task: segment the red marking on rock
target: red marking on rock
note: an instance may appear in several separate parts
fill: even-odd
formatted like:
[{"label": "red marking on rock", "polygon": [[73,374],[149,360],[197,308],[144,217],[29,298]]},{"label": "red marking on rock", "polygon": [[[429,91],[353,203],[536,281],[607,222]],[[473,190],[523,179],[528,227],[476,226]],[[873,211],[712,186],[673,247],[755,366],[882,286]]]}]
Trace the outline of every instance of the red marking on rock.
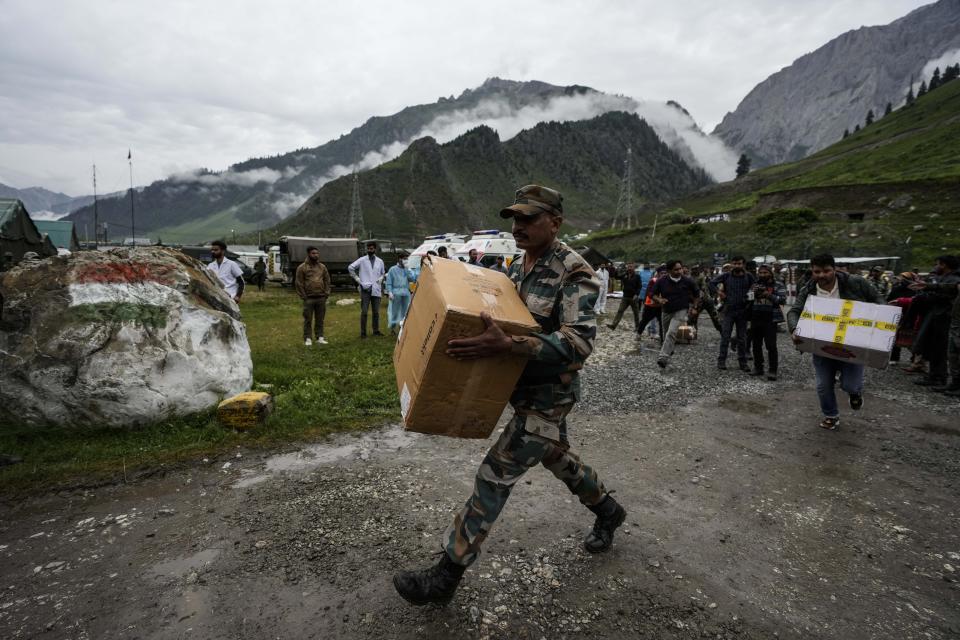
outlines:
[{"label": "red marking on rock", "polygon": [[128,283],[155,282],[166,285],[172,284],[171,274],[175,271],[172,267],[164,265],[151,265],[146,263],[132,262],[116,262],[82,266],[76,273],[75,278],[76,282],[81,284],[92,283]]}]

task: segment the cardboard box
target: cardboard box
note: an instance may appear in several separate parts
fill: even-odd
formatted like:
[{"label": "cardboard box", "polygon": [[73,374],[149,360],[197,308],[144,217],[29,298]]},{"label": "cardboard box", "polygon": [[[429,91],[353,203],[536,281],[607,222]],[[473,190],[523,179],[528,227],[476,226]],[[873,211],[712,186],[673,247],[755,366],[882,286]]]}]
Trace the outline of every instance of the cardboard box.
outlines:
[{"label": "cardboard box", "polygon": [[809,296],[806,302],[795,332],[803,340],[798,346],[799,350],[842,361],[857,363],[880,369],[887,368],[902,311],[899,307],[815,296]]},{"label": "cardboard box", "polygon": [[509,354],[496,357],[459,361],[445,354],[448,341],[455,338],[476,336],[486,330],[480,315],[485,310],[508,335],[526,335],[540,328],[515,290],[515,286],[504,274],[453,260],[436,259],[422,264],[418,284],[394,352],[394,360],[404,428],[411,431],[465,438],[487,438],[494,429],[528,359]]}]

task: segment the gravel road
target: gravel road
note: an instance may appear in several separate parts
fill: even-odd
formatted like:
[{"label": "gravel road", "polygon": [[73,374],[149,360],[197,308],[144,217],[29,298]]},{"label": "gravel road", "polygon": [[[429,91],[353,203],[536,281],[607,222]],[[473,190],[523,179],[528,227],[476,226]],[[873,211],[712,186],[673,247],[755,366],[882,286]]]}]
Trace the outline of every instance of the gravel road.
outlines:
[{"label": "gravel road", "polygon": [[960,429],[956,403],[913,386],[911,377],[897,370],[869,371],[865,410],[844,417],[840,432],[819,430],[811,364],[781,338],[781,379],[774,383],[715,368],[718,335],[707,326],[699,343],[681,347],[665,373],[656,368],[655,341],[638,341],[623,325],[616,333],[603,328],[584,378],[584,400],[571,418],[572,445],[601,475],[630,513],[609,554],[590,556],[579,546],[593,519],[544,468],[534,469],[518,487],[451,606],[412,608],[395,595],[389,578],[396,569],[431,563],[443,530],[468,493],[488,441],[464,441],[405,433],[393,425],[270,454],[243,452],[121,485],[68,491],[0,506],[0,638],[745,638],[960,638]]}]

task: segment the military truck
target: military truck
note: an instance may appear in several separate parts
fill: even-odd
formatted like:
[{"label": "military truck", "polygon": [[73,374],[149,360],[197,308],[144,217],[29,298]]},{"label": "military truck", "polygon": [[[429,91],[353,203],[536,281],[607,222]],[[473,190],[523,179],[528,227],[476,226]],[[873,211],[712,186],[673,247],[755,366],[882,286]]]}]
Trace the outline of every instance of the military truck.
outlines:
[{"label": "military truck", "polygon": [[378,245],[378,254],[384,261],[387,270],[396,262],[399,251],[392,241],[375,239],[361,240],[354,238],[326,238],[283,236],[279,240],[280,269],[285,277],[281,283],[284,287],[292,284],[297,267],[307,259],[307,248],[312,246],[318,249],[321,261],[328,269],[333,287],[352,290],[356,286],[348,272],[349,265],[359,257],[366,254],[366,243],[375,241]]}]

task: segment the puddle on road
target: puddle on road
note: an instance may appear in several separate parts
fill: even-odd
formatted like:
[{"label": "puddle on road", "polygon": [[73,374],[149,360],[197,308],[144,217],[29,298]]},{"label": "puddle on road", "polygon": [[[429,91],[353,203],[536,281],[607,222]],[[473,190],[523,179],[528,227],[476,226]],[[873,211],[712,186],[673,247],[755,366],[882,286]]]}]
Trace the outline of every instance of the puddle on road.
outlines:
[{"label": "puddle on road", "polygon": [[342,444],[336,443],[322,443],[309,446],[297,452],[275,455],[266,460],[262,469],[246,469],[241,471],[241,477],[231,486],[236,489],[252,486],[268,479],[278,473],[295,473],[307,471],[323,465],[349,459],[367,460],[374,451],[394,451],[410,446],[415,441],[417,434],[404,431],[400,425],[394,425],[386,429],[370,433]]},{"label": "puddle on road", "polygon": [[217,558],[221,553],[221,549],[217,548],[203,550],[189,556],[181,558],[176,558],[160,562],[154,565],[151,569],[152,573],[159,576],[171,576],[178,577],[183,575],[192,570],[199,570],[206,564],[211,562]]}]

